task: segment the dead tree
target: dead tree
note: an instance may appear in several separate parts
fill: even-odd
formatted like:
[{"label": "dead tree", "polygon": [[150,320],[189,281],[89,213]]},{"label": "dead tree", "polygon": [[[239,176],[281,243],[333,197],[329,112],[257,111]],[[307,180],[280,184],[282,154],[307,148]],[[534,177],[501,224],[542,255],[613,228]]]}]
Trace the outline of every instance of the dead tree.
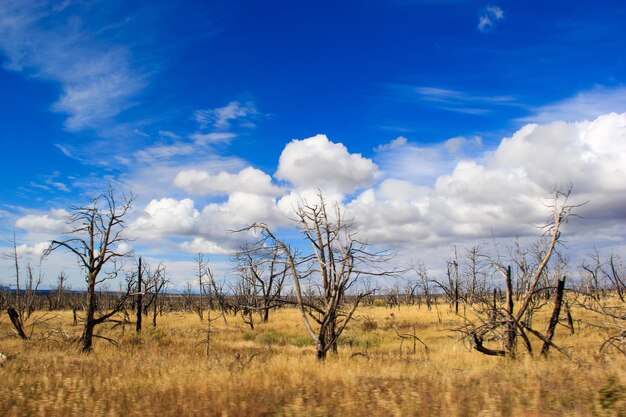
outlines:
[{"label": "dead tree", "polygon": [[460,290],[459,286],[460,286],[459,268],[458,253],[455,245],[454,252],[454,258],[448,261],[447,266],[447,270],[448,284],[447,288],[443,285],[439,284],[440,287],[445,290],[447,297],[451,303],[454,307],[455,314],[459,314]]},{"label": "dead tree", "polygon": [[152,327],[157,328],[157,317],[158,313],[162,313],[163,303],[161,299],[161,296],[165,289],[169,281],[166,279],[165,272],[165,266],[160,263],[153,272],[148,267],[146,271],[147,279],[145,291],[148,296],[148,299],[144,306],[144,313],[152,309]]},{"label": "dead tree", "polygon": [[22,322],[16,309],[11,307],[7,310],[11,323],[12,323],[17,334],[21,339],[27,340],[30,338],[26,334],[23,327]]},{"label": "dead tree", "polygon": [[68,221],[71,230],[66,238],[59,240],[53,240],[45,252],[44,257],[61,248],[66,250],[76,255],[79,265],[86,271],[87,297],[87,307],[83,333],[81,337],[81,350],[86,352],[91,350],[96,325],[103,323],[122,309],[125,300],[129,293],[108,312],[96,318],[96,289],[103,281],[117,277],[119,270],[116,260],[130,255],[131,251],[124,245],[127,241],[123,236],[125,218],[130,211],[134,196],[123,196],[121,202],[115,195],[110,185],[106,192],[92,199],[89,205],[72,207]]},{"label": "dead tree", "polygon": [[468,303],[472,304],[477,297],[484,296],[486,277],[485,269],[487,268],[488,257],[482,253],[480,246],[474,246],[467,250],[464,259],[464,267],[461,273],[462,286],[464,286],[463,297]]},{"label": "dead tree", "polygon": [[[215,279],[212,270],[207,266],[206,271],[207,277],[209,281],[208,286],[208,298],[207,321],[205,354],[206,358],[210,356],[210,350],[212,338],[212,334],[216,331],[213,330],[213,322],[219,318],[219,317],[212,318],[213,302],[213,289],[218,287],[214,285]],[[222,317],[224,315],[224,311],[222,309],[221,313]]]},{"label": "dead tree", "polygon": [[[387,276],[393,273],[382,269],[391,256],[388,252],[371,252],[368,245],[357,240],[351,222],[347,221],[339,207],[329,214],[328,205],[320,192],[315,203],[303,201],[296,210],[296,220],[305,239],[311,246],[311,253],[301,256],[275,235],[267,225],[256,223],[243,230],[255,230],[261,234],[261,239],[255,247],[261,250],[277,250],[285,260],[293,279],[294,292],[305,329],[315,344],[317,359],[324,360],[329,351],[336,352],[338,339],[352,318],[359,302],[368,294],[355,285],[360,277],[367,275]],[[319,296],[305,302],[304,292],[300,282],[307,276],[315,280],[319,290]],[[354,290],[350,306],[346,301],[346,296],[349,290]],[[308,265],[307,270],[301,270],[304,264]]]},{"label": "dead tree", "polygon": [[8,308],[7,312],[17,334],[21,339],[29,339],[25,332],[26,323],[35,309],[36,294],[39,286],[42,280],[42,276],[40,272],[35,276],[32,266],[29,262],[26,266],[27,280],[22,288],[20,260],[17,249],[17,241],[14,232],[12,253],[2,255],[8,258],[12,259],[15,271],[16,290],[15,293],[15,302],[13,306]]},{"label": "dead tree", "polygon": [[415,273],[418,279],[418,284],[414,287],[421,287],[421,292],[424,297],[426,306],[428,310],[432,310],[432,303],[430,285],[430,280],[427,269],[423,262],[420,261],[412,266],[411,268]]},{"label": "dead tree", "polygon": [[[194,260],[196,263],[196,274],[198,285],[199,295],[197,301],[195,304],[195,309],[201,321],[205,320],[204,319],[204,294],[208,291],[207,274],[208,266],[208,262],[204,258],[204,254],[198,253]],[[193,296],[191,299],[193,300]]]},{"label": "dead tree", "polygon": [[[580,295],[576,301],[575,305],[592,313],[583,322],[596,328],[602,329],[608,333],[608,337],[603,341],[599,349],[600,353],[618,352],[626,356],[626,303],[624,295],[626,288],[625,283],[626,269],[623,265],[620,257],[612,254],[603,262],[598,251],[590,256],[590,260],[584,260],[580,268],[589,275],[583,277],[582,289],[578,291]],[[587,283],[590,278],[596,283],[591,289]],[[596,265],[590,269],[589,265]]]},{"label": "dead tree", "polygon": [[264,251],[258,248],[251,248],[247,245],[239,250],[236,255],[237,268],[242,281],[240,286],[248,288],[254,296],[255,306],[249,304],[248,307],[254,307],[259,313],[262,322],[267,322],[269,319],[270,310],[277,308],[284,304],[281,300],[284,282],[288,272],[288,267],[278,251],[272,249]]},{"label": "dead tree", "polygon": [[[482,297],[476,305],[465,304],[472,317],[465,316],[466,324],[458,329],[477,351],[487,355],[516,357],[518,338],[522,341],[528,353],[532,354],[532,345],[529,334],[543,342],[542,354],[546,355],[551,346],[561,353],[567,353],[552,342],[564,295],[565,277],[561,275],[559,264],[562,260],[557,251],[561,236],[561,228],[572,214],[572,210],[581,205],[569,204],[570,191],[564,192],[557,192],[553,195],[550,217],[544,228],[547,238],[527,251],[518,250],[514,258],[517,268],[518,277],[516,286],[511,266],[507,267],[499,260],[493,262],[493,266],[497,268],[504,277],[505,296],[502,304],[494,297]],[[545,334],[536,330],[531,322],[534,313],[546,303],[540,294],[548,294],[555,291],[553,312]],[[489,341],[500,341],[502,349],[487,348],[484,343]],[[557,265],[552,274],[549,274],[549,265],[556,255]],[[555,286],[549,281],[550,275],[557,281]],[[516,289],[521,292],[516,294]]]},{"label": "dead tree", "polygon": [[218,283],[214,277],[212,273],[208,274],[209,280],[209,294],[210,304],[213,305],[213,296],[217,300],[217,304],[220,310],[220,315],[223,319],[225,326],[227,323],[226,313],[229,311],[229,306],[224,288],[224,282],[222,281]]},{"label": "dead tree", "polygon": [[64,301],[65,293],[67,290],[67,277],[63,271],[57,276],[57,286],[55,290],[55,309],[59,310],[64,308]]},{"label": "dead tree", "polygon": [[32,267],[30,263],[26,266],[27,276],[27,282],[24,297],[24,301],[20,315],[23,323],[30,318],[32,314],[36,309],[37,291],[42,281],[42,275],[40,271],[38,272],[36,278]]},{"label": "dead tree", "polygon": [[565,282],[566,280],[564,276],[563,278],[558,280],[558,282],[555,294],[554,305],[553,311],[549,322],[548,327],[545,333],[545,339],[542,339],[544,343],[541,350],[541,354],[545,356],[547,355],[550,347],[553,346],[552,340],[554,336],[557,324],[558,325],[561,308],[562,307],[565,289]]},{"label": "dead tree", "polygon": [[253,281],[243,276],[242,275],[234,285],[231,290],[234,295],[235,307],[237,311],[241,316],[242,320],[252,329],[254,329],[254,319],[253,314],[255,311],[259,311],[259,298]]}]

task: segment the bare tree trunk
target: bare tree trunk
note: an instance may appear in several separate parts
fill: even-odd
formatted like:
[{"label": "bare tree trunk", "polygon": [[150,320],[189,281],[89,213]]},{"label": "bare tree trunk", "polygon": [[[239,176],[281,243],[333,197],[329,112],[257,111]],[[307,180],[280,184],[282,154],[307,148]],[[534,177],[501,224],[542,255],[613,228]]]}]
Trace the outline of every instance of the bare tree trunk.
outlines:
[{"label": "bare tree trunk", "polygon": [[152,323],[152,327],[155,328],[157,327],[157,322],[158,304],[158,300],[156,297],[155,300],[153,304],[153,312]]},{"label": "bare tree trunk", "polygon": [[269,319],[269,315],[270,305],[266,304],[262,313],[262,321],[263,323],[267,323]]},{"label": "bare tree trunk", "polygon": [[472,334],[474,346],[475,349],[480,352],[486,355],[491,356],[506,356],[506,351],[502,350],[495,350],[487,348],[483,346],[483,340],[479,336],[474,333],[475,334]]},{"label": "bare tree trunk", "polygon": [[11,307],[7,310],[10,320],[21,339],[27,340],[28,338],[23,329],[19,314],[15,309]]},{"label": "bare tree trunk", "polygon": [[88,274],[88,303],[83,334],[81,338],[82,344],[81,349],[84,353],[90,351],[92,346],[94,328],[96,324],[95,317],[96,304],[95,285],[96,277],[91,273]]},{"label": "bare tree trunk", "polygon": [[17,247],[15,232],[14,233],[13,240],[14,262],[14,266],[16,274],[16,303],[18,316],[21,322],[23,311],[21,303],[20,292],[20,274]]},{"label": "bare tree trunk", "polygon": [[57,298],[56,303],[56,309],[63,309],[64,289],[64,284],[66,280],[66,278],[64,272],[59,273],[58,281],[57,294],[56,293]]},{"label": "bare tree trunk", "polygon": [[326,337],[322,334],[321,333],[318,337],[317,348],[316,356],[319,361],[322,361],[326,359],[327,354],[327,350],[324,338]]},{"label": "bare tree trunk", "polygon": [[506,296],[506,308],[505,310],[508,316],[507,319],[507,331],[506,348],[509,353],[513,356],[515,355],[516,335],[516,327],[515,320],[513,316],[513,311],[514,307],[513,296],[512,279],[511,266],[509,265],[507,269],[505,274]]},{"label": "bare tree trunk", "polygon": [[493,291],[492,302],[492,322],[495,323],[497,319],[497,308],[498,310],[497,303],[497,291],[494,287]]},{"label": "bare tree trunk", "polygon": [[569,304],[566,300],[565,305],[565,309],[566,317],[568,325],[570,332],[571,336],[575,334],[574,322],[573,319],[569,305]]},{"label": "bare tree trunk", "polygon": [[334,355],[338,353],[337,340],[335,328],[336,320],[336,318],[330,322],[328,327],[327,330],[327,337],[329,341],[333,341],[331,343],[330,349]]},{"label": "bare tree trunk", "polygon": [[142,312],[143,308],[142,285],[142,259],[143,258],[139,257],[138,268],[138,275],[137,294],[138,292],[137,299],[137,304],[136,309],[137,307],[136,320],[136,332],[141,334],[142,326]]},{"label": "bare tree trunk", "polygon": [[557,289],[555,296],[554,307],[553,311],[548,327],[546,334],[546,339],[544,342],[541,352],[542,355],[546,356],[552,343],[551,342],[554,335],[556,327],[558,323],[560,312],[564,294],[565,282],[566,277],[562,277],[564,278],[558,280]]}]

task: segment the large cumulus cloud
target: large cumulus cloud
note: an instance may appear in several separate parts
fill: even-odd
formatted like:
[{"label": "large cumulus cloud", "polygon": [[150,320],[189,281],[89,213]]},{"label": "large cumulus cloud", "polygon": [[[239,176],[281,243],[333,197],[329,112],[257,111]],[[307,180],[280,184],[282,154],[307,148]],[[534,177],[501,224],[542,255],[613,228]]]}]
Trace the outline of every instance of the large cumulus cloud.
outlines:
[{"label": "large cumulus cloud", "polygon": [[287,144],[280,157],[276,177],[287,181],[297,188],[305,189],[309,188],[330,189],[345,193],[349,193],[359,188],[369,185],[375,180],[378,170],[377,166],[369,159],[359,154],[350,153],[343,144],[331,142],[326,136],[321,134],[313,137],[301,140],[294,140]]},{"label": "large cumulus cloud", "polygon": [[[594,230],[597,236],[614,241],[623,241],[618,226],[626,217],[626,114],[606,114],[592,121],[572,122],[556,122],[544,125],[531,124],[523,126],[510,137],[502,139],[498,147],[477,157],[459,160],[450,172],[440,172],[430,186],[418,188],[423,180],[410,176],[420,169],[396,172],[387,170],[387,175],[401,177],[403,182],[386,181],[366,191],[348,205],[363,233],[373,240],[379,240],[403,247],[408,241],[418,246],[455,243],[484,238],[537,235],[537,227],[547,219],[549,197],[554,189],[564,190],[573,185],[573,202],[589,202],[576,210],[584,217],[571,230],[574,234]],[[415,153],[416,146],[402,144],[406,149],[394,148],[391,161],[386,161],[388,166],[393,166],[393,158],[397,155],[401,162],[398,166],[406,166],[406,156]]]},{"label": "large cumulus cloud", "polygon": [[138,218],[129,227],[131,235],[144,238],[156,238],[169,235],[184,235],[192,233],[195,229],[197,220],[200,215],[199,211],[195,207],[194,201],[190,199],[177,200],[172,198],[163,198],[150,201]]}]

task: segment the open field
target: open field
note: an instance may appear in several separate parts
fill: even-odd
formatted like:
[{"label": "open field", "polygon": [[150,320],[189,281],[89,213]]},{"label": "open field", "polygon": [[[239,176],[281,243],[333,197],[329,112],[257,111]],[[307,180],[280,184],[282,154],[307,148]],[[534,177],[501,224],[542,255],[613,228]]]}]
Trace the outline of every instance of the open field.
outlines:
[{"label": "open field", "polygon": [[[592,328],[578,325],[574,336],[560,325],[554,342],[569,350],[573,359],[567,359],[554,350],[548,358],[521,356],[516,360],[486,356],[468,349],[451,330],[459,321],[444,304],[431,311],[413,306],[390,309],[383,307],[362,307],[342,337],[338,355],[331,355],[324,363],[315,360],[315,349],[305,332],[296,310],[291,308],[273,311],[268,322],[251,329],[238,317],[215,321],[209,355],[205,355],[206,323],[192,313],[171,313],[159,318],[158,329],[145,328],[141,337],[135,334],[133,325],[112,329],[110,324],[99,326],[96,332],[119,340],[119,347],[97,338],[92,354],[84,354],[55,336],[38,341],[44,327],[35,330],[33,341],[25,342],[11,336],[11,327],[5,313],[0,320],[0,351],[9,355],[20,353],[0,368],[0,416],[191,416],[195,415],[224,416],[276,415],[281,416],[501,416],[626,416],[626,360],[620,355],[598,356],[597,352],[604,335]],[[48,313],[48,325],[72,336],[80,335],[81,326],[72,326],[72,312]],[[414,330],[429,349],[418,343],[413,353],[413,341],[400,339],[396,332],[411,334]]]}]

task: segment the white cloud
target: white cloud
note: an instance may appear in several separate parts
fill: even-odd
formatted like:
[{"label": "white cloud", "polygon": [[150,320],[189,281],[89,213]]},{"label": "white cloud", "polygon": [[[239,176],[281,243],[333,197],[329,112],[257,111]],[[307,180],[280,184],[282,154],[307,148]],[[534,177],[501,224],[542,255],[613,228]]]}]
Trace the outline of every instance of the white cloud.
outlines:
[{"label": "white cloud", "polygon": [[[315,204],[319,203],[319,198],[320,188],[305,188],[301,189],[293,190],[279,199],[277,206],[280,211],[285,217],[285,219],[292,219],[296,218],[295,214],[299,207],[306,203]],[[345,198],[343,193],[331,188],[322,191],[326,203],[329,207],[333,207],[336,205],[341,205]]]},{"label": "white cloud", "polygon": [[202,220],[200,223],[199,233],[206,236],[214,233],[223,236],[226,231],[236,230],[256,222],[277,225],[284,225],[287,219],[284,214],[279,209],[274,198],[267,196],[245,192],[237,191],[231,193],[226,202],[220,204],[216,203],[205,206],[202,211]]},{"label": "white cloud", "polygon": [[210,203],[203,207],[201,211],[196,209],[194,201],[190,199],[177,200],[170,198],[163,198],[159,200],[153,200],[145,207],[143,211],[129,226],[129,234],[134,237],[145,239],[154,239],[181,236],[194,236],[194,240],[184,244],[184,250],[196,252],[199,245],[209,247],[206,242],[213,242],[225,251],[231,250],[240,244],[245,235],[231,232],[245,227],[255,222],[261,222],[277,226],[286,224],[287,220],[284,214],[278,209],[274,198],[257,194],[242,192],[231,192],[226,201],[222,203]]},{"label": "white cloud", "polygon": [[477,26],[478,30],[482,32],[487,32],[495,28],[498,21],[504,19],[504,12],[500,7],[496,6],[489,6],[481,11],[479,18],[479,22]]},{"label": "white cloud", "polygon": [[275,177],[288,181],[298,188],[316,188],[337,190],[344,193],[349,193],[370,184],[375,180],[378,170],[375,164],[369,159],[363,157],[359,154],[351,154],[343,144],[330,142],[326,136],[321,134],[302,140],[292,140],[284,149],[280,156],[278,169]]},{"label": "white cloud", "polygon": [[400,147],[407,144],[407,138],[402,136],[399,136],[388,143],[380,145],[375,148],[375,152],[379,152],[386,151]]},{"label": "white cloud", "polygon": [[245,127],[254,127],[254,124],[249,120],[251,116],[259,115],[254,103],[249,101],[244,103],[237,101],[231,101],[226,106],[218,108],[206,110],[196,110],[195,117],[201,128],[205,128],[209,126],[219,130],[228,130],[234,121],[239,121],[239,124]]},{"label": "white cloud", "polygon": [[167,138],[175,140],[180,139],[180,135],[170,131],[160,131],[158,132],[161,137]]},{"label": "white cloud", "polygon": [[548,196],[549,190],[541,187],[530,180],[523,167],[513,166],[500,169],[493,168],[471,161],[460,161],[451,174],[442,176],[437,180],[429,206],[429,212],[435,232],[442,236],[452,236],[477,238],[486,237],[493,233],[499,236],[506,235],[527,234],[533,231],[532,225],[542,221],[546,215],[545,206],[542,205],[542,199]]},{"label": "white cloud", "polygon": [[195,169],[182,171],[177,174],[174,180],[174,185],[196,195],[219,194],[229,194],[235,192],[244,192],[252,194],[256,194],[273,196],[281,193],[281,189],[273,184],[270,176],[263,172],[252,167],[248,167],[234,174],[222,171],[215,175],[212,175],[205,171]]},{"label": "white cloud", "polygon": [[382,172],[382,176],[386,178],[392,177],[398,179],[410,181],[416,184],[423,185],[432,185],[438,176],[451,171],[453,169],[456,162],[464,157],[463,152],[451,153],[447,151],[444,145],[438,144],[427,146],[420,146],[406,142],[404,145],[387,148],[380,152],[376,158]]},{"label": "white cloud", "polygon": [[421,97],[425,101],[437,102],[449,104],[462,103],[477,103],[490,104],[509,105],[515,102],[516,98],[513,96],[507,95],[481,96],[470,94],[461,91],[429,86],[419,86],[415,87],[409,86],[396,86],[396,88],[407,88],[411,89]]},{"label": "white cloud", "polygon": [[147,158],[144,163],[136,164],[134,158],[132,161],[134,169],[130,170],[122,179],[127,190],[139,190],[135,207],[145,207],[151,200],[166,197],[181,199],[189,196],[183,190],[174,185],[174,180],[180,172],[194,170],[203,171],[207,166],[216,171],[237,172],[245,168],[247,164],[240,159],[232,157],[221,157],[196,146],[196,151],[188,155],[184,155],[180,158],[166,159]]},{"label": "white cloud", "polygon": [[626,117],[626,113],[620,114],[611,113],[600,117],[593,121],[571,123],[563,122],[556,122],[546,125],[527,125],[514,134],[511,138],[504,139],[490,160],[490,166],[500,169],[507,167],[520,167],[532,181],[545,189],[555,185],[572,183],[578,192],[594,194],[610,192],[626,192]]},{"label": "white cloud", "polygon": [[374,243],[391,244],[397,247],[410,242],[414,243],[427,239],[430,235],[430,227],[423,215],[426,208],[430,192],[429,188],[417,186],[408,181],[389,179],[384,181],[375,189],[369,189],[363,192],[346,206],[346,214],[355,220],[360,233],[360,237]]},{"label": "white cloud", "polygon": [[53,234],[66,232],[70,229],[67,222],[69,214],[66,210],[58,209],[52,209],[49,214],[29,214],[16,220],[15,226],[19,228],[28,230],[29,232],[40,233],[53,233]]},{"label": "white cloud", "polygon": [[15,248],[17,252],[18,256],[25,255],[32,255],[36,257],[41,257],[45,250],[50,246],[50,242],[45,241],[43,242],[39,242],[32,245],[23,244],[19,245]]},{"label": "white cloud", "polygon": [[537,107],[531,110],[531,114],[517,120],[526,123],[539,123],[544,124],[556,121],[565,121],[570,122],[588,120],[592,120],[602,115],[614,112],[620,113],[626,111],[626,87],[609,88],[600,86],[589,90],[579,92],[574,96],[557,102],[542,106]]},{"label": "white cloud", "polygon": [[[476,145],[481,142],[476,138],[456,140],[427,148],[419,148],[409,144],[379,154],[385,180],[345,205],[360,228],[363,237],[372,241],[385,242],[401,250],[467,243],[475,244],[483,239],[490,242],[492,236],[511,239],[517,236],[538,236],[537,227],[546,220],[548,211],[545,205],[552,189],[573,186],[573,202],[590,202],[576,211],[584,217],[567,225],[568,240],[579,242],[583,233],[597,232],[595,244],[602,245],[601,239],[624,242],[621,225],[626,218],[626,114],[607,114],[592,121],[571,123],[557,122],[545,125],[525,125],[509,138],[504,138],[496,149],[473,158],[458,158],[459,154],[443,152],[447,147],[456,150],[459,143]],[[446,161],[456,161],[451,167]],[[436,162],[429,168],[430,161]]]},{"label": "white cloud", "polygon": [[200,253],[205,254],[231,254],[232,251],[221,247],[220,245],[213,241],[208,240],[202,237],[195,237],[192,241],[188,242],[184,242],[179,245],[180,249],[186,252],[196,254]]},{"label": "white cloud", "polygon": [[482,146],[482,138],[479,136],[474,136],[469,138],[461,136],[457,136],[449,139],[444,142],[444,148],[450,153],[457,153],[465,147],[469,146],[478,148]]},{"label": "white cloud", "polygon": [[197,148],[190,144],[182,143],[177,143],[169,145],[162,144],[139,150],[140,151],[135,152],[135,158],[140,162],[149,162],[157,160],[170,159],[179,156],[183,156],[190,155],[197,152]]},{"label": "white cloud", "polygon": [[131,68],[129,49],[121,45],[103,44],[96,39],[104,33],[95,34],[100,28],[87,27],[74,15],[65,14],[63,9],[55,8],[53,3],[24,0],[14,1],[4,1],[0,11],[0,49],[7,58],[4,65],[6,69],[23,73],[36,78],[59,82],[61,86],[61,96],[52,106],[53,110],[68,114],[65,125],[68,130],[80,130],[86,128],[98,128],[131,105],[131,98],[138,94],[146,84],[145,76]]},{"label": "white cloud", "polygon": [[122,242],[117,245],[114,249],[115,252],[119,254],[128,254],[133,252],[133,248],[130,244]]},{"label": "white cloud", "polygon": [[158,200],[153,200],[144,208],[143,212],[129,227],[130,234],[134,236],[150,239],[171,235],[188,235],[194,232],[199,212],[195,209],[193,200],[189,199],[178,200],[170,198],[163,198]]},{"label": "white cloud", "polygon": [[402,84],[386,84],[387,89],[396,97],[409,102],[420,102],[427,106],[431,106],[446,111],[467,114],[481,115],[491,113],[495,107],[503,107],[520,106],[515,96],[509,95],[477,95],[467,92],[433,86],[418,86]]},{"label": "white cloud", "polygon": [[190,136],[196,143],[201,144],[206,144],[227,143],[231,141],[236,135],[232,133],[228,132],[212,132],[210,133],[195,133]]}]

